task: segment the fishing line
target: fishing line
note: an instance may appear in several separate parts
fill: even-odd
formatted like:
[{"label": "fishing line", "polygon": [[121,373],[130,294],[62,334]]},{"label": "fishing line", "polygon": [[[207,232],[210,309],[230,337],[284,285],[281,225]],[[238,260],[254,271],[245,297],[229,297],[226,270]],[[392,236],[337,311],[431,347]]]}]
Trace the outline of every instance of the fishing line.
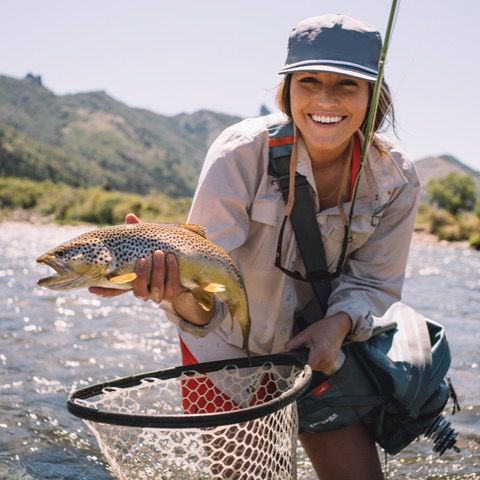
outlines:
[{"label": "fishing line", "polygon": [[[418,39],[413,49],[414,51],[409,62],[407,64],[404,73],[399,82],[399,88],[395,91],[399,91],[403,85],[407,77],[411,72],[411,67],[417,60],[420,54],[422,49],[426,43],[426,39],[430,36],[433,26],[437,19],[439,14],[438,9],[435,9],[434,15],[430,16],[430,21],[425,25],[423,25],[423,34],[417,37]],[[395,25],[396,23],[398,18],[395,18]]]},{"label": "fishing line", "polygon": [[[433,15],[429,16],[429,22],[422,26],[422,35],[417,36],[417,41],[413,49],[413,53],[403,69],[402,74],[395,90],[391,95],[395,98],[403,91],[407,77],[410,76],[414,69],[413,67],[425,46],[427,38],[431,36],[430,34],[437,19],[439,14],[439,9],[435,8]],[[409,135],[413,133],[402,127],[401,123],[396,120],[396,130],[402,131]],[[399,6],[394,22],[393,28],[395,28],[401,8],[401,3]],[[393,133],[399,138],[400,138],[392,128]],[[390,125],[387,129],[390,130]]]}]

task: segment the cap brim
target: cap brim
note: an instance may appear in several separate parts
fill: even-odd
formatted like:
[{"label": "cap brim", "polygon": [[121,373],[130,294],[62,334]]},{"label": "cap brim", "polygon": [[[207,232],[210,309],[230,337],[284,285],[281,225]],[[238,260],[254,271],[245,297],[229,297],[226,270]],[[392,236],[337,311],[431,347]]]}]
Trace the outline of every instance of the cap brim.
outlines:
[{"label": "cap brim", "polygon": [[279,72],[279,74],[288,74],[298,72],[322,72],[339,74],[361,79],[372,82],[375,82],[377,78],[377,75],[373,73],[368,73],[349,68],[327,65],[295,65],[290,67],[286,67]]}]

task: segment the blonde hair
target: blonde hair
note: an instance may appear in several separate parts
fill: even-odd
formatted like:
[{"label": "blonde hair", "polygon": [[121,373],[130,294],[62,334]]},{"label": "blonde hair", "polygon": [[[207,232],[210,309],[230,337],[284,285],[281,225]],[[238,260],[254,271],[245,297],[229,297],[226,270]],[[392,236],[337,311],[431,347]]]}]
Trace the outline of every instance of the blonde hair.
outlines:
[{"label": "blonde hair", "polygon": [[[391,94],[387,84],[382,84],[377,111],[375,116],[373,129],[374,133],[379,133],[391,126],[396,135],[396,129],[395,116]],[[276,102],[281,111],[287,115],[291,120],[292,118],[290,99],[290,89],[292,74],[287,74],[279,85],[276,95]],[[372,144],[380,153],[384,153],[384,148],[377,137],[374,134]],[[368,116],[368,109],[360,129],[364,135]],[[374,85],[370,82],[368,83],[369,91],[369,104],[372,97]]]}]

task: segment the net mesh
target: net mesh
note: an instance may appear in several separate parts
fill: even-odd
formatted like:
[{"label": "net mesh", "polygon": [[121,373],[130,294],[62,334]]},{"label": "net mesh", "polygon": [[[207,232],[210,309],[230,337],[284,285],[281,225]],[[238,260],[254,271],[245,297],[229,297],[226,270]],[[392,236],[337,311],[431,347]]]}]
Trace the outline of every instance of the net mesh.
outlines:
[{"label": "net mesh", "polygon": [[[113,474],[120,480],[169,479],[240,479],[244,480],[265,479],[291,480],[296,478],[297,417],[296,405],[294,401],[267,415],[240,423],[207,427],[151,428],[114,425],[90,421],[86,422],[95,435],[101,449],[107,459]],[[186,372],[175,378],[168,379],[144,378],[139,385],[126,388],[104,388],[102,393],[87,400],[75,400],[80,404],[102,411],[133,415],[164,416],[195,420],[197,426],[203,414],[220,414],[230,421],[235,416],[235,412],[270,403],[285,395],[300,382],[305,381],[305,371],[295,366],[277,366],[267,363],[259,367],[240,368],[229,366],[210,373]]]}]

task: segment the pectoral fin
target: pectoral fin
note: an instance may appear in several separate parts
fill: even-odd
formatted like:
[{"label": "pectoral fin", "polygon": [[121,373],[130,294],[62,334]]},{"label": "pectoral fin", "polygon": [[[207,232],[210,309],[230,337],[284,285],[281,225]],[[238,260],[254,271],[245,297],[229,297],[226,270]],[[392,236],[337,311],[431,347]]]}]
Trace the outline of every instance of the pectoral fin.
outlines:
[{"label": "pectoral fin", "polygon": [[225,292],[225,286],[220,284],[214,283],[208,283],[210,284],[203,285],[201,286],[202,290],[207,291],[205,292],[216,293]]},{"label": "pectoral fin", "polygon": [[130,282],[136,279],[137,277],[136,273],[131,272],[133,273],[129,273],[112,277],[108,279],[110,282],[115,283],[121,284]]},{"label": "pectoral fin", "polygon": [[212,309],[215,304],[215,300],[214,295],[200,288],[197,288],[190,291],[196,301],[204,310],[209,311]]}]

